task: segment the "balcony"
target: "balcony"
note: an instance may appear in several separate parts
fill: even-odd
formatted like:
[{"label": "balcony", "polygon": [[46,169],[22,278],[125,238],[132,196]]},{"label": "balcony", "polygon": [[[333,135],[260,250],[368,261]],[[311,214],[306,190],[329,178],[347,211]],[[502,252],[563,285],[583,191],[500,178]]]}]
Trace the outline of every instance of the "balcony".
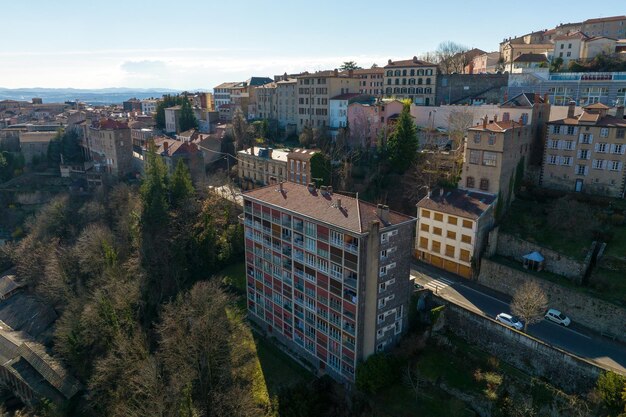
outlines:
[{"label": "balcony", "polygon": [[343,281],[345,285],[346,285],[356,290],[357,286],[357,280],[352,278],[346,277],[345,277]]},{"label": "balcony", "polygon": [[350,252],[357,254],[358,252],[358,246],[354,244],[348,243],[347,242],[344,246],[345,249]]},{"label": "balcony", "polygon": [[350,335],[354,336],[355,334],[355,330],[354,326],[350,325],[349,325],[346,323],[344,323],[343,330],[350,334]]}]

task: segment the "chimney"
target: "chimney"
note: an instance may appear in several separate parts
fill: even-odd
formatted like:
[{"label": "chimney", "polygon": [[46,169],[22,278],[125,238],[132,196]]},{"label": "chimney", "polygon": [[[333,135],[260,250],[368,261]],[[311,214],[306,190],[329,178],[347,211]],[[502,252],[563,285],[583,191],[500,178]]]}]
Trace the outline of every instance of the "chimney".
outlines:
[{"label": "chimney", "polygon": [[518,121],[519,124],[522,125],[524,124],[524,120],[522,116],[521,115]]},{"label": "chimney", "polygon": [[268,159],[272,159],[272,157],[273,149],[268,147],[267,150],[267,155]]},{"label": "chimney", "polygon": [[568,109],[567,118],[574,118],[575,107],[576,105],[575,100],[574,102],[573,100],[569,102]]},{"label": "chimney", "polygon": [[353,76],[353,70],[351,69],[349,70],[348,71],[348,77],[352,78]]},{"label": "chimney", "polygon": [[543,100],[544,100],[544,104],[547,104],[549,100],[549,96],[548,93],[544,93]]},{"label": "chimney", "polygon": [[282,193],[284,191],[283,186],[284,181],[280,181],[279,184],[279,191]]},{"label": "chimney", "polygon": [[413,60],[413,63],[417,63],[417,61],[418,61],[416,56],[414,56],[412,60]]},{"label": "chimney", "polygon": [[342,209],[341,200],[339,197],[337,200],[336,198],[336,207],[341,210]]},{"label": "chimney", "polygon": [[169,143],[166,141],[164,141],[163,144],[163,148],[165,152],[167,152],[169,147]]},{"label": "chimney", "polygon": [[494,116],[493,122],[494,120],[494,123],[497,123],[498,119],[498,115],[496,113]]},{"label": "chimney", "polygon": [[316,192],[315,191],[315,184],[313,183],[308,183],[308,191],[312,193]]},{"label": "chimney", "polygon": [[442,197],[443,197],[444,191],[444,189],[442,188],[440,188],[439,196]]},{"label": "chimney", "polygon": [[621,120],[622,119],[624,118],[624,106],[623,104],[619,104],[616,108],[616,113],[615,117]]},{"label": "chimney", "polygon": [[392,64],[392,60],[390,59],[388,59],[388,65],[391,65]]},{"label": "chimney", "polygon": [[430,198],[431,196],[431,192],[430,187],[426,187],[427,192],[426,197],[426,198]]},{"label": "chimney", "polygon": [[377,216],[382,219],[383,215],[382,213],[383,207],[383,205],[381,204],[377,204],[377,208],[376,213],[377,211]]},{"label": "chimney", "polygon": [[503,122],[506,122],[510,120],[510,113],[508,112],[504,112],[503,115]]},{"label": "chimney", "polygon": [[482,121],[483,123],[483,129],[485,129],[487,125],[488,119],[487,115],[486,114]]},{"label": "chimney", "polygon": [[334,69],[334,76],[338,76],[338,70],[336,69]]},{"label": "chimney", "polygon": [[381,217],[380,215],[381,220],[385,223],[389,223],[389,208],[387,205],[383,205],[381,211]]}]

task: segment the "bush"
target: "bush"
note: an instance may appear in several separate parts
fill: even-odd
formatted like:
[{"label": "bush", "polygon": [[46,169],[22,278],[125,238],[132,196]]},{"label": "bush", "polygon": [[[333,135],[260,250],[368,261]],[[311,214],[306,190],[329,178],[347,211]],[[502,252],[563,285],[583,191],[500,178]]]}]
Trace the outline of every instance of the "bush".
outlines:
[{"label": "bush", "polygon": [[359,390],[365,393],[375,394],[384,387],[392,384],[396,380],[400,366],[399,360],[395,357],[384,353],[378,353],[371,356],[364,362],[358,365],[356,372],[356,385]]},{"label": "bush", "polygon": [[602,373],[598,379],[596,385],[596,389],[606,407],[612,411],[620,411],[624,409],[625,403],[625,399],[621,396],[626,386],[626,377],[620,375],[610,371],[607,371]]}]

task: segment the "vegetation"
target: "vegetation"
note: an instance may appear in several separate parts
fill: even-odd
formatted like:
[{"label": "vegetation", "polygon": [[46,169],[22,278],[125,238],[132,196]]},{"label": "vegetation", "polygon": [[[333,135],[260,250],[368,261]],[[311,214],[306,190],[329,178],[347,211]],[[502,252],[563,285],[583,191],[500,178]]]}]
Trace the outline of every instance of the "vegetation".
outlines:
[{"label": "vegetation", "polygon": [[22,153],[17,153],[11,152],[4,150],[0,145],[0,182],[4,182],[9,180],[21,174],[25,165],[25,161]]},{"label": "vegetation", "polygon": [[405,102],[403,109],[398,119],[397,124],[391,134],[387,145],[389,154],[390,164],[398,173],[404,173],[411,165],[415,161],[419,144],[417,134],[417,130],[410,114],[410,103]]},{"label": "vegetation", "polygon": [[331,180],[332,169],[330,159],[325,155],[321,153],[317,153],[310,158],[311,180],[316,181],[317,185],[332,185]]},{"label": "vegetation", "polygon": [[362,69],[362,67],[358,66],[356,62],[354,61],[345,61],[340,67],[339,69],[342,71],[355,70]]},{"label": "vegetation", "polygon": [[179,130],[182,132],[192,129],[198,129],[198,121],[194,113],[190,103],[186,96],[183,96],[181,107],[181,111],[179,119]]},{"label": "vegetation", "polygon": [[528,325],[536,323],[542,320],[544,314],[547,308],[548,300],[545,293],[535,281],[529,281],[521,284],[515,291],[511,305],[511,309],[514,315],[518,316],[524,322],[524,331],[527,331]]},{"label": "vegetation", "polygon": [[610,371],[605,371],[599,377],[596,384],[596,390],[603,404],[610,416],[617,416],[619,413],[619,417],[626,416],[626,377],[623,376]]},{"label": "vegetation", "polygon": [[381,353],[376,353],[368,358],[365,362],[361,363],[357,368],[356,375],[356,385],[358,389],[365,393],[374,394],[378,392],[384,387],[392,383],[396,377],[399,369],[399,364],[397,359],[387,354]]},{"label": "vegetation", "polygon": [[80,144],[80,139],[78,133],[74,130],[68,130],[66,131],[59,131],[55,137],[50,142],[48,146],[47,157],[49,163],[53,166],[57,166],[61,163],[67,164],[78,163],[82,163],[84,159],[82,148]]},{"label": "vegetation", "polygon": [[165,129],[165,109],[174,106],[183,104],[184,96],[178,95],[164,95],[161,101],[158,102],[155,116],[156,127],[160,129]]}]

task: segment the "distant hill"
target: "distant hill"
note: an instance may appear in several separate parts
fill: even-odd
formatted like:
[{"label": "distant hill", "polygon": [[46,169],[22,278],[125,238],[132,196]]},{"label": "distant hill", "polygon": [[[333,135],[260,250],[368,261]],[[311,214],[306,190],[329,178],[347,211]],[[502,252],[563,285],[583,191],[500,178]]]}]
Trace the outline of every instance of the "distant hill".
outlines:
[{"label": "distant hill", "polygon": [[77,100],[95,105],[112,104],[119,104],[131,98],[143,99],[153,97],[158,98],[165,94],[175,94],[181,92],[177,90],[167,89],[114,88],[94,89],[52,88],[27,88],[9,89],[0,87],[0,100],[6,99],[28,101],[35,97],[42,98],[43,103],[54,103]]}]

